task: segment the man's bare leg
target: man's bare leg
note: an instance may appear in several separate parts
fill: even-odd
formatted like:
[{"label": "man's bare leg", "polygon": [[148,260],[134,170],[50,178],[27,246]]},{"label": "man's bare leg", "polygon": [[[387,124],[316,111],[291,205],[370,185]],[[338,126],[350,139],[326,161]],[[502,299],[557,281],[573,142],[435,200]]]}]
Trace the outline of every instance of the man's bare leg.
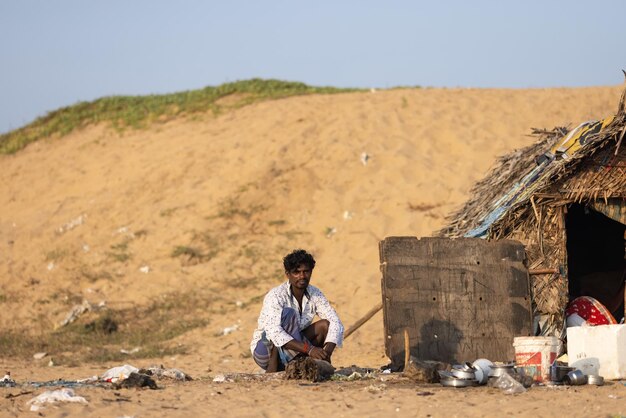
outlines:
[{"label": "man's bare leg", "polygon": [[268,373],[278,372],[279,356],[278,351],[276,347],[272,346],[270,353],[270,358],[267,370],[265,371]]},{"label": "man's bare leg", "polygon": [[328,331],[329,322],[326,320],[321,320],[315,322],[305,329],[302,332],[307,339],[314,345],[318,347],[322,347],[325,341]]},{"label": "man's bare leg", "polygon": [[328,353],[328,357],[327,361],[331,362],[331,357],[336,344],[330,343],[325,344],[326,337],[328,332],[329,322],[326,320],[321,320],[312,324],[303,331],[303,333],[306,337],[314,346],[322,348]]}]

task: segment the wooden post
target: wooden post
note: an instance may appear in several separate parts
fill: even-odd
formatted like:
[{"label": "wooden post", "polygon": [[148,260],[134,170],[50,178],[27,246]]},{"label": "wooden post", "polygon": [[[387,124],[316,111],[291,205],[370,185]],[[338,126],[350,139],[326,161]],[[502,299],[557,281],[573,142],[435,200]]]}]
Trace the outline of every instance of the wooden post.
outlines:
[{"label": "wooden post", "polygon": [[404,328],[404,345],[405,353],[404,366],[404,370],[408,370],[408,366],[410,361],[410,343],[409,338],[408,329]]}]

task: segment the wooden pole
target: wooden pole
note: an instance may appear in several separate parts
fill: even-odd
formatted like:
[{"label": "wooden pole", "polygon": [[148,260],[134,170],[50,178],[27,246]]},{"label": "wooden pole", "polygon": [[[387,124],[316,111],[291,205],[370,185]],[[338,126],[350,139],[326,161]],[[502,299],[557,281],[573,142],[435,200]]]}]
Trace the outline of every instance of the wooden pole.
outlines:
[{"label": "wooden pole", "polygon": [[529,275],[550,274],[555,274],[560,272],[558,268],[547,268],[545,269],[528,269]]},{"label": "wooden pole", "polygon": [[383,306],[381,301],[380,303],[366,313],[363,317],[358,320],[350,327],[345,331],[344,335],[344,339],[348,338],[354,332],[375,315]]},{"label": "wooden pole", "polygon": [[410,361],[410,343],[408,329],[404,328],[404,347],[405,351],[404,368],[405,371],[408,370],[408,366]]}]

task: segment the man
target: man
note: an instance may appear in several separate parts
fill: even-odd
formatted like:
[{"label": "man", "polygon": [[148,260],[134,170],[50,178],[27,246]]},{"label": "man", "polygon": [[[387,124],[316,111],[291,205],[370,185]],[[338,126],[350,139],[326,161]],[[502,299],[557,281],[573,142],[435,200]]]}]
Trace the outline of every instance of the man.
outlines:
[{"label": "man", "polygon": [[[315,264],[313,256],[303,250],[296,250],[284,257],[283,262],[287,282],[270,290],[264,299],[263,306],[258,321],[258,327],[255,331],[251,343],[251,350],[255,362],[268,373],[284,370],[286,364],[298,356],[306,356],[330,362],[335,347],[342,344],[344,328],[334,309],[320,290],[309,284]],[[322,320],[312,323],[315,315]]]}]

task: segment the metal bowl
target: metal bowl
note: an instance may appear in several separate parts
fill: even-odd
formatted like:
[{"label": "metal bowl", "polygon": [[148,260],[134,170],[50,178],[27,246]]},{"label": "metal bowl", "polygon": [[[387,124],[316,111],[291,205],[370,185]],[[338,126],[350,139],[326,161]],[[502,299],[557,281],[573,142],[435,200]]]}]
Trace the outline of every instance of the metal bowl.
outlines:
[{"label": "metal bowl", "polygon": [[439,375],[441,380],[442,379],[450,379],[454,378],[454,375],[449,371],[442,370],[438,370],[437,372]]},{"label": "metal bowl", "polygon": [[457,369],[453,368],[451,371],[452,375],[456,378],[461,379],[475,379],[475,371],[472,369],[468,371],[469,370]]},{"label": "metal bowl", "polygon": [[478,384],[477,380],[471,379],[446,378],[441,378],[440,382],[443,386],[450,387],[466,387],[477,386]]},{"label": "metal bowl", "polygon": [[514,363],[510,363],[508,364],[495,364],[491,366],[490,365],[491,370],[489,374],[489,377],[498,377],[504,374],[513,374],[515,371],[515,365]]},{"label": "metal bowl", "polygon": [[591,385],[601,386],[604,385],[604,379],[602,376],[596,375],[588,375],[587,378],[587,383]]}]

